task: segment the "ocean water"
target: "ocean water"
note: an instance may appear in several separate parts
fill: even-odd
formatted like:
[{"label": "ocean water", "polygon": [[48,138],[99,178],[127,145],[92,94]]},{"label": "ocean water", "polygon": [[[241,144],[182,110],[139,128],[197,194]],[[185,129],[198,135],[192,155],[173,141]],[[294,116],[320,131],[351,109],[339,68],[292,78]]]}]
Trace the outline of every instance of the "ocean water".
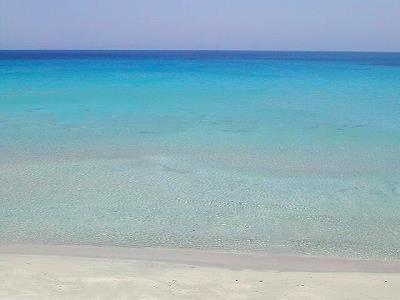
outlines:
[{"label": "ocean water", "polygon": [[0,243],[77,244],[88,245],[217,249],[279,253],[389,259],[400,259],[400,53],[237,52],[189,51],[0,51]]}]

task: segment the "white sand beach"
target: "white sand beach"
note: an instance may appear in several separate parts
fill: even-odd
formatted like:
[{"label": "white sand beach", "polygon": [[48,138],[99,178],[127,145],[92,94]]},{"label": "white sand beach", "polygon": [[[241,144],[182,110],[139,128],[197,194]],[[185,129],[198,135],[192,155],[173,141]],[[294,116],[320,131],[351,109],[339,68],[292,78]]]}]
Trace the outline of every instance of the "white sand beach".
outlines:
[{"label": "white sand beach", "polygon": [[[9,247],[0,246],[0,299],[399,299],[400,291],[400,264],[396,262],[355,261],[338,259],[274,257],[259,255],[183,250],[139,249],[116,248],[48,246]],[[28,255],[29,251],[35,254]]]}]

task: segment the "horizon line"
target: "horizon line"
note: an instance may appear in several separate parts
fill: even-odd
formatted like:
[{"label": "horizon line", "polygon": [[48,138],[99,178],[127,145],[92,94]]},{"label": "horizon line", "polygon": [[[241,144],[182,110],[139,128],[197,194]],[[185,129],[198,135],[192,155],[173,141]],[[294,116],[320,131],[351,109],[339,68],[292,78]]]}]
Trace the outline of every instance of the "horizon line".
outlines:
[{"label": "horizon line", "polygon": [[133,49],[111,48],[107,49],[103,48],[96,48],[86,49],[88,48],[80,49],[79,48],[73,49],[57,49],[39,48],[25,49],[11,48],[9,49],[0,49],[0,52],[7,51],[137,51],[170,52],[179,52],[177,51],[186,52],[286,52],[321,53],[383,53],[400,54],[400,50],[396,51],[365,50],[289,50],[281,49],[277,50],[267,49],[260,50],[252,49]]}]

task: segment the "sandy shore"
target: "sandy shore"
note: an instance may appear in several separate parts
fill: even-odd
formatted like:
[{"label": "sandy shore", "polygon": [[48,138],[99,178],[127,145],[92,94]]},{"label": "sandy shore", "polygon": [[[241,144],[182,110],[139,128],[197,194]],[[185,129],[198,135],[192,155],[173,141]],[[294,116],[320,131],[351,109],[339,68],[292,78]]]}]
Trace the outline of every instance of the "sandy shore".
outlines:
[{"label": "sandy shore", "polygon": [[263,255],[182,250],[141,249],[52,246],[0,246],[0,299],[7,299],[399,299],[400,291],[400,262],[364,261],[317,258],[281,257]]}]

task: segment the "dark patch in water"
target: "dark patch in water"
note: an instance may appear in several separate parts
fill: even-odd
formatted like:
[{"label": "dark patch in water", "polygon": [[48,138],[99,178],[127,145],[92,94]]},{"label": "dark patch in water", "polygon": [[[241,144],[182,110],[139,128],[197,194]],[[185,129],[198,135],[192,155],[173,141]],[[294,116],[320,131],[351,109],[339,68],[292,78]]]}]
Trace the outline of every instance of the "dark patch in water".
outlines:
[{"label": "dark patch in water", "polygon": [[163,132],[160,131],[137,131],[138,134],[159,134]]},{"label": "dark patch in water", "polygon": [[364,125],[360,124],[350,125],[346,124],[341,126],[337,128],[336,129],[336,130],[341,131],[349,129],[353,129],[367,127]]},{"label": "dark patch in water", "polygon": [[30,112],[40,112],[45,111],[45,108],[43,107],[36,107],[38,108],[33,108],[28,111]]},{"label": "dark patch in water", "polygon": [[225,130],[221,130],[225,132],[236,133],[246,133],[251,132],[251,130],[239,129],[223,129]]},{"label": "dark patch in water", "polygon": [[170,167],[166,165],[161,164],[162,170],[166,172],[170,172],[180,174],[189,174],[190,172],[188,171],[175,168]]}]

